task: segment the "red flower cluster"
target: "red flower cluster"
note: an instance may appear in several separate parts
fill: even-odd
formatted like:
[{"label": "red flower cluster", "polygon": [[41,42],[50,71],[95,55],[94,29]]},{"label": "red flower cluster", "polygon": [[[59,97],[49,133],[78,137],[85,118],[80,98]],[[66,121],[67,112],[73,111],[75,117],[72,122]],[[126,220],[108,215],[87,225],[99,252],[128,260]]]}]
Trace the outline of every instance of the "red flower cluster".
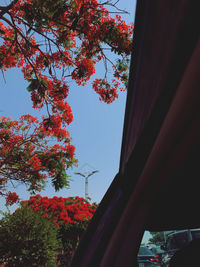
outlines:
[{"label": "red flower cluster", "polygon": [[[55,0],[18,0],[7,6],[0,6],[1,19],[0,26],[0,67],[3,72],[14,67],[21,68],[25,78],[29,83],[27,89],[30,93],[34,108],[47,108],[47,116],[43,116],[40,124],[37,119],[28,115],[23,116],[19,121],[10,121],[5,118],[1,118],[0,131],[0,167],[4,166],[3,177],[7,177],[11,180],[24,182],[30,185],[30,190],[40,190],[47,175],[51,177],[56,191],[67,183],[65,169],[77,162],[74,158],[74,148],[70,143],[69,132],[64,128],[73,121],[73,114],[70,106],[66,101],[70,88],[71,79],[75,80],[78,85],[85,85],[95,72],[96,63],[102,61],[106,67],[104,77],[96,79],[93,83],[93,89],[100,95],[100,100],[109,104],[118,98],[118,91],[123,88],[122,83],[126,84],[128,65],[127,57],[131,52],[133,26],[125,23],[119,15],[113,18],[105,7],[110,6],[110,2],[100,3],[96,0],[71,0],[67,1]],[[121,58],[116,64],[111,63],[104,47],[109,48]],[[55,138],[59,142],[65,142],[58,148],[47,145],[47,138]],[[110,62],[113,69],[113,78],[109,81],[107,75]],[[0,176],[0,190],[6,185]]]},{"label": "red flower cluster", "polygon": [[77,84],[80,85],[85,85],[86,83],[95,72],[94,62],[90,59],[83,58],[83,59],[78,58],[77,60],[76,58],[76,64],[77,68],[72,72],[72,79],[76,80]]},{"label": "red flower cluster", "polygon": [[[58,0],[53,1],[49,0],[19,0],[7,10],[9,16],[2,16],[0,24],[0,34],[3,41],[0,46],[0,66],[3,71],[13,67],[21,67],[25,78],[30,84],[28,88],[35,108],[42,108],[47,104],[48,112],[52,111],[59,114],[63,122],[69,124],[73,119],[70,107],[65,100],[68,95],[69,87],[68,78],[72,78],[80,85],[85,85],[95,72],[95,64],[101,60],[108,63],[103,46],[108,45],[116,53],[123,58],[131,53],[131,39],[133,31],[133,26],[125,23],[118,14],[113,19],[106,8],[106,4],[101,4],[96,0],[70,0],[66,3],[62,1]],[[102,83],[95,83],[94,89],[101,96],[101,100],[111,104],[117,96],[117,92],[118,86],[106,86],[101,87]],[[117,65],[113,65],[114,69],[115,77],[120,82],[124,82],[125,78],[121,78]],[[58,74],[57,69],[62,71],[62,77],[58,79]],[[40,43],[35,39],[39,37]],[[52,135],[57,132],[52,130]],[[43,47],[41,43],[47,43]],[[106,79],[107,85],[109,85],[107,78]]]},{"label": "red flower cluster", "polygon": [[27,205],[32,208],[36,212],[41,212],[43,218],[48,218],[58,226],[65,224],[65,225],[81,223],[85,228],[92,217],[97,207],[96,203],[91,204],[84,199],[77,196],[75,197],[70,197],[66,198],[53,196],[53,198],[43,197],[39,195],[36,195],[31,197],[28,201],[21,202],[22,205]]},{"label": "red flower cluster", "polygon": [[93,83],[93,87],[96,92],[100,95],[99,99],[101,100],[99,101],[103,101],[108,104],[112,103],[117,97],[118,99],[117,87],[118,89],[119,83],[117,82],[115,83],[113,88],[111,88],[110,84],[109,84],[104,80],[106,79],[95,79],[95,81]]},{"label": "red flower cluster", "polygon": [[39,155],[33,155],[28,161],[28,165],[29,163],[31,167],[36,171],[40,170],[42,166],[41,167],[41,162],[38,156]]},{"label": "red flower cluster", "polygon": [[6,204],[8,205],[12,205],[17,202],[19,198],[17,194],[15,193],[17,192],[11,192],[9,191],[7,196],[6,199]]}]

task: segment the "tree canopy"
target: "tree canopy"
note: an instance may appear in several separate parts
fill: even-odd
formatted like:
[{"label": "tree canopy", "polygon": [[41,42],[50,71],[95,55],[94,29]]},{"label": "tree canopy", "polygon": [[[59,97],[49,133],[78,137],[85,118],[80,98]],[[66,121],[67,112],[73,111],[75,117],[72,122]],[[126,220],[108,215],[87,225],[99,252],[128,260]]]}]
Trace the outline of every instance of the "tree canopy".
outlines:
[{"label": "tree canopy", "polygon": [[31,196],[29,200],[20,202],[20,206],[13,214],[9,213],[3,213],[3,218],[0,219],[0,266],[70,266],[71,259],[79,242],[97,207],[96,203],[91,204],[84,199],[79,197],[70,197],[66,198],[53,196],[53,198],[43,197],[38,194],[34,196]]},{"label": "tree canopy", "polygon": [[48,219],[42,218],[41,214],[33,212],[30,207],[24,207],[19,209],[13,214],[7,213],[0,220],[0,267],[5,266],[9,267],[18,266],[24,267],[29,266],[51,266],[53,267],[58,266],[56,256],[56,251],[62,247],[61,241],[58,237],[58,230],[56,226],[51,222]]},{"label": "tree canopy", "polygon": [[[102,77],[97,78],[92,81],[92,87],[99,96],[100,100],[110,104],[118,97],[118,91],[126,88],[128,77],[129,56],[131,52],[133,26],[125,23],[119,14],[124,12],[111,1],[99,2],[95,0],[12,0],[8,6],[0,6],[0,67],[2,74],[10,68],[20,68],[26,80],[29,84],[27,88],[35,109],[42,109],[44,115],[40,118],[35,118],[28,114],[24,115],[17,121],[2,117],[0,123],[0,194],[7,194],[6,188],[7,182],[21,182],[29,185],[29,190],[40,190],[47,177],[51,177],[56,190],[61,188],[67,183],[67,176],[66,169],[76,163],[74,156],[75,148],[71,143],[70,133],[65,129],[73,120],[73,114],[70,106],[66,100],[70,89],[70,81],[73,80],[79,85],[85,86],[95,72],[96,64],[101,61],[105,67],[105,72]],[[108,50],[118,55],[117,61],[113,63],[107,54]],[[112,77],[107,73],[112,70]],[[57,144],[52,146],[52,141]],[[109,8],[115,11],[110,12]]]}]

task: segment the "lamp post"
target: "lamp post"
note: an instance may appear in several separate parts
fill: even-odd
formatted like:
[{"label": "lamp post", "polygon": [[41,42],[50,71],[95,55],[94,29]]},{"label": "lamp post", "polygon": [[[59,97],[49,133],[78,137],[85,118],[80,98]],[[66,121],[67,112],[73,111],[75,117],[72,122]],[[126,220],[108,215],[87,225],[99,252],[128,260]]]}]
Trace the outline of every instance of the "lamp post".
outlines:
[{"label": "lamp post", "polygon": [[89,173],[88,172],[87,168],[85,173],[77,172],[74,173],[77,175],[79,175],[85,178],[85,199],[88,199],[89,198],[88,193],[88,178],[97,172],[99,171],[97,170],[95,170]]}]

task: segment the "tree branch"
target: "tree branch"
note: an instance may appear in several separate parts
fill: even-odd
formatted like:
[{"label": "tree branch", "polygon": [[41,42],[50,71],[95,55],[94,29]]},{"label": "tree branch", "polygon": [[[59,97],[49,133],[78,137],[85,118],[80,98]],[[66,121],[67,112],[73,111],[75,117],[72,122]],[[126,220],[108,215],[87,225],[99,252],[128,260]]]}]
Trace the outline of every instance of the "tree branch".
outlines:
[{"label": "tree branch", "polygon": [[1,11],[0,14],[0,19],[1,19],[3,15],[9,11],[18,1],[19,0],[14,0],[7,6],[0,6]]}]

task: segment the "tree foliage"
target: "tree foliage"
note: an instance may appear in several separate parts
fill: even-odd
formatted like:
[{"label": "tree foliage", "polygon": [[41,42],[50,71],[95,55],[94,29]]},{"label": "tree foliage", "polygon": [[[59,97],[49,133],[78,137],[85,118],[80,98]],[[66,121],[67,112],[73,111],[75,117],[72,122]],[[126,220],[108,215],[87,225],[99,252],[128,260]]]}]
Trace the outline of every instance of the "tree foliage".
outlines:
[{"label": "tree foliage", "polygon": [[37,195],[32,197],[27,201],[20,202],[22,206],[29,207],[36,213],[54,223],[58,230],[59,236],[62,241],[62,249],[58,254],[58,258],[61,266],[68,266],[71,260],[77,246],[78,246],[80,239],[93,215],[97,207],[96,203],[91,204],[83,198],[77,197],[70,197],[66,198],[60,197],[54,197],[52,198],[44,197]]},{"label": "tree foliage", "polygon": [[0,263],[8,267],[21,266],[19,267],[35,266],[39,266],[43,267],[48,266],[57,266],[56,250],[57,250],[61,247],[61,243],[58,238],[58,231],[56,227],[48,220],[44,218],[38,213],[33,212],[30,208],[24,207],[19,209],[13,214],[7,213],[0,221]]},{"label": "tree foliage", "polygon": [[[53,171],[53,183],[57,190],[63,186],[66,166],[76,162],[68,153],[64,159],[65,148],[59,147],[53,158],[49,158],[52,154],[52,148],[45,150],[46,144],[38,146],[43,138],[49,137],[58,138],[57,143],[62,141],[73,150],[68,133],[64,128],[73,121],[73,115],[70,107],[66,99],[70,88],[70,81],[73,80],[79,85],[85,86],[95,72],[96,64],[101,61],[105,67],[105,72],[103,76],[97,78],[92,82],[92,86],[99,96],[100,100],[109,104],[118,98],[118,90],[124,90],[127,83],[128,57],[131,52],[131,39],[133,27],[125,23],[118,13],[113,18],[107,9],[112,8],[117,12],[121,12],[112,1],[99,2],[95,0],[12,0],[8,6],[0,6],[0,68],[3,73],[11,68],[17,67],[21,69],[25,79],[29,84],[27,88],[35,109],[46,109],[42,118],[36,124],[35,129],[31,135],[26,134],[26,140],[19,141],[19,147],[15,146],[14,151],[2,154],[0,158],[0,169],[4,174],[1,179],[11,179],[31,184],[31,187],[37,186],[43,172],[49,173]],[[5,148],[5,143],[18,136],[11,123],[8,119],[3,118],[0,126],[1,135],[0,146]],[[38,163],[39,169],[30,168],[30,180],[27,179],[27,167],[31,160]],[[37,147],[31,151],[29,155],[22,151],[26,142]],[[106,53],[108,50],[118,55],[118,62],[112,62]],[[20,124],[18,131],[24,132],[23,126]],[[9,166],[7,158],[12,159]],[[112,78],[109,73],[113,69]],[[25,169],[21,170],[24,163]],[[48,166],[44,166],[45,160]]]},{"label": "tree foliage", "polygon": [[164,233],[162,232],[151,232],[152,237],[149,239],[149,243],[150,241],[151,243],[156,245],[157,246],[163,246],[163,247],[165,246],[165,242]]},{"label": "tree foliage", "polygon": [[[13,120],[9,120],[5,117],[1,117],[0,126],[0,194],[7,194],[6,190],[11,180],[14,183],[22,182],[28,186],[28,190],[32,192],[40,191],[46,180],[47,176],[52,178],[52,182],[56,190],[58,190],[64,186],[67,186],[66,173],[66,169],[74,163],[74,146],[70,145],[68,132],[64,129],[61,132],[60,128],[55,134],[58,141],[62,139],[64,144],[60,145],[56,144],[52,145],[49,143],[53,136],[50,131],[47,131],[44,127],[36,118],[29,115],[23,115],[19,121]],[[10,192],[7,197],[7,204],[13,204],[17,198],[15,194]]]},{"label": "tree foliage", "polygon": [[53,266],[69,266],[73,255],[82,235],[83,234],[97,207],[96,203],[91,204],[84,199],[79,197],[67,197],[69,198],[55,197],[51,198],[36,195],[29,198],[29,200],[20,202],[20,207],[12,214],[4,212],[3,217],[0,221],[0,266],[18,266],[22,267],[33,266]]}]

